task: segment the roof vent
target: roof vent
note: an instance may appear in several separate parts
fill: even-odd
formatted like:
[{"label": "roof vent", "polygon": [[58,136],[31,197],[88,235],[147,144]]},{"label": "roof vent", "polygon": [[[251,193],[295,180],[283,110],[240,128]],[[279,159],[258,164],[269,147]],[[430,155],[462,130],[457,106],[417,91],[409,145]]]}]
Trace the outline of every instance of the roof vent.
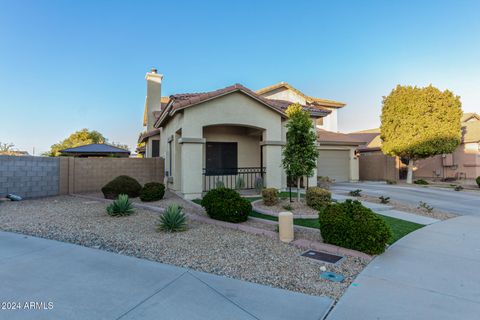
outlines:
[{"label": "roof vent", "polygon": [[151,71],[151,73],[157,74],[157,70],[158,71],[156,68],[152,68]]}]

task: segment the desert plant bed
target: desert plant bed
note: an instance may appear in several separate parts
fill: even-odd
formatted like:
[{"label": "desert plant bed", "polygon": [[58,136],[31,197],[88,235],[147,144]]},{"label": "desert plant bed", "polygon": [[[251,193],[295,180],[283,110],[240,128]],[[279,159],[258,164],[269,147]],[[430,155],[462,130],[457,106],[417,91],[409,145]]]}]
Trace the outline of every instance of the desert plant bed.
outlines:
[{"label": "desert plant bed", "polygon": [[[324,264],[300,256],[305,250],[275,240],[271,238],[194,221],[187,221],[188,225],[186,231],[173,233],[158,231],[159,213],[137,207],[132,215],[121,217],[110,217],[106,212],[107,203],[78,197],[66,196],[54,197],[16,202],[4,202],[0,207],[0,230],[9,231],[67,242],[138,257],[230,277],[314,295],[323,295],[338,299],[368,262],[362,258],[346,257],[337,265]],[[328,271],[338,272],[346,276],[346,280],[340,284],[320,279],[321,267],[325,265]]]},{"label": "desert plant bed", "polygon": [[[456,214],[442,211],[435,208],[430,212],[426,210],[421,209],[414,205],[390,199],[387,205],[393,207],[393,209],[397,210],[411,213],[424,216],[431,217],[436,219],[443,220],[449,219],[457,216]],[[381,203],[381,201],[378,197],[374,197],[367,195],[362,194],[361,196],[356,198],[357,200],[361,200],[369,202],[377,203]]]}]

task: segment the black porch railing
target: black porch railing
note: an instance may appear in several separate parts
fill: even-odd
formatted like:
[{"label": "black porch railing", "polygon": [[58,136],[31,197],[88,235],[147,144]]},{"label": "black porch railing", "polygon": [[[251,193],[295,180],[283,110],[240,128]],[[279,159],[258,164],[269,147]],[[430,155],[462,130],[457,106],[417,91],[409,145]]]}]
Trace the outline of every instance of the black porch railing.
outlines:
[{"label": "black porch railing", "polygon": [[265,172],[265,168],[257,167],[245,167],[241,168],[225,168],[219,169],[203,168],[203,191],[208,191],[219,187],[223,187],[240,190],[250,189],[254,189],[263,184]]}]

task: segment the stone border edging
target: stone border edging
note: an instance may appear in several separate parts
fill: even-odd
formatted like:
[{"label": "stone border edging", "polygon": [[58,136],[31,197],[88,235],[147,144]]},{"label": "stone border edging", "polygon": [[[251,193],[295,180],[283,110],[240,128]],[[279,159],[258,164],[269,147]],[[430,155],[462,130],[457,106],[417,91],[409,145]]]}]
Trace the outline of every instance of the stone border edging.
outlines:
[{"label": "stone border edging", "polygon": [[[303,239],[298,239],[291,242],[290,244],[306,250],[313,249],[311,250],[323,251],[328,253],[344,255],[371,260],[373,257],[365,253],[329,244]],[[196,221],[218,226],[230,229],[237,230],[257,235],[263,235],[278,240],[278,233],[273,231],[266,230],[249,226],[240,224],[231,223],[200,216],[196,214],[186,213],[189,219]],[[157,206],[152,206],[134,202],[131,204],[135,207],[150,210],[161,213],[164,213],[165,209]],[[100,201],[107,203],[111,203],[113,200],[78,194],[70,194],[73,196],[86,199]],[[202,208],[204,208],[190,200],[183,199],[190,203]],[[295,226],[296,227],[306,228],[307,227]],[[269,220],[257,219],[267,221]],[[276,222],[272,221],[270,222],[274,223]]]},{"label": "stone border edging", "polygon": [[[260,202],[264,200],[258,199],[260,200],[253,201],[252,204],[252,208],[256,211],[263,214],[275,217],[278,217],[278,213],[261,208],[255,205]],[[302,214],[296,214],[292,212],[293,214],[294,220],[295,218],[304,219],[318,219],[318,215]]]}]

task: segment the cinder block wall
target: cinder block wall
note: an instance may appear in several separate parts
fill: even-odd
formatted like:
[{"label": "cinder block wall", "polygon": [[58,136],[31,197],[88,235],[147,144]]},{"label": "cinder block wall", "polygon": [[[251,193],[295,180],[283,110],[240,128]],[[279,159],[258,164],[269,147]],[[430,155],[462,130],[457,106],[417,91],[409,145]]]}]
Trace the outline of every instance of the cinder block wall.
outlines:
[{"label": "cinder block wall", "polygon": [[148,182],[163,182],[164,172],[164,158],[78,158],[64,157],[54,158],[48,157],[0,156],[0,198],[9,193],[17,194],[25,198],[31,198],[66,194],[92,192],[99,192],[104,185],[114,178],[120,175],[128,175],[138,180],[142,185]]},{"label": "cinder block wall", "polygon": [[398,160],[394,157],[384,155],[381,151],[375,151],[373,152],[365,152],[360,155],[359,160],[359,172],[360,180],[380,181],[385,180],[399,180],[399,165]]},{"label": "cinder block wall", "polygon": [[[162,158],[72,158],[68,158],[68,165],[62,164],[62,180],[64,171],[68,170],[68,181],[60,181],[63,187],[68,184],[69,188],[68,193],[98,192],[107,183],[119,175],[127,175],[132,177],[139,181],[142,185],[148,182],[163,182],[164,166]],[[63,188],[62,193],[67,193]],[[67,161],[62,159],[63,162]]]},{"label": "cinder block wall", "polygon": [[59,194],[59,166],[60,162],[58,158],[19,156],[0,156],[0,198],[10,193],[19,195],[25,198],[29,198],[51,196]]}]

